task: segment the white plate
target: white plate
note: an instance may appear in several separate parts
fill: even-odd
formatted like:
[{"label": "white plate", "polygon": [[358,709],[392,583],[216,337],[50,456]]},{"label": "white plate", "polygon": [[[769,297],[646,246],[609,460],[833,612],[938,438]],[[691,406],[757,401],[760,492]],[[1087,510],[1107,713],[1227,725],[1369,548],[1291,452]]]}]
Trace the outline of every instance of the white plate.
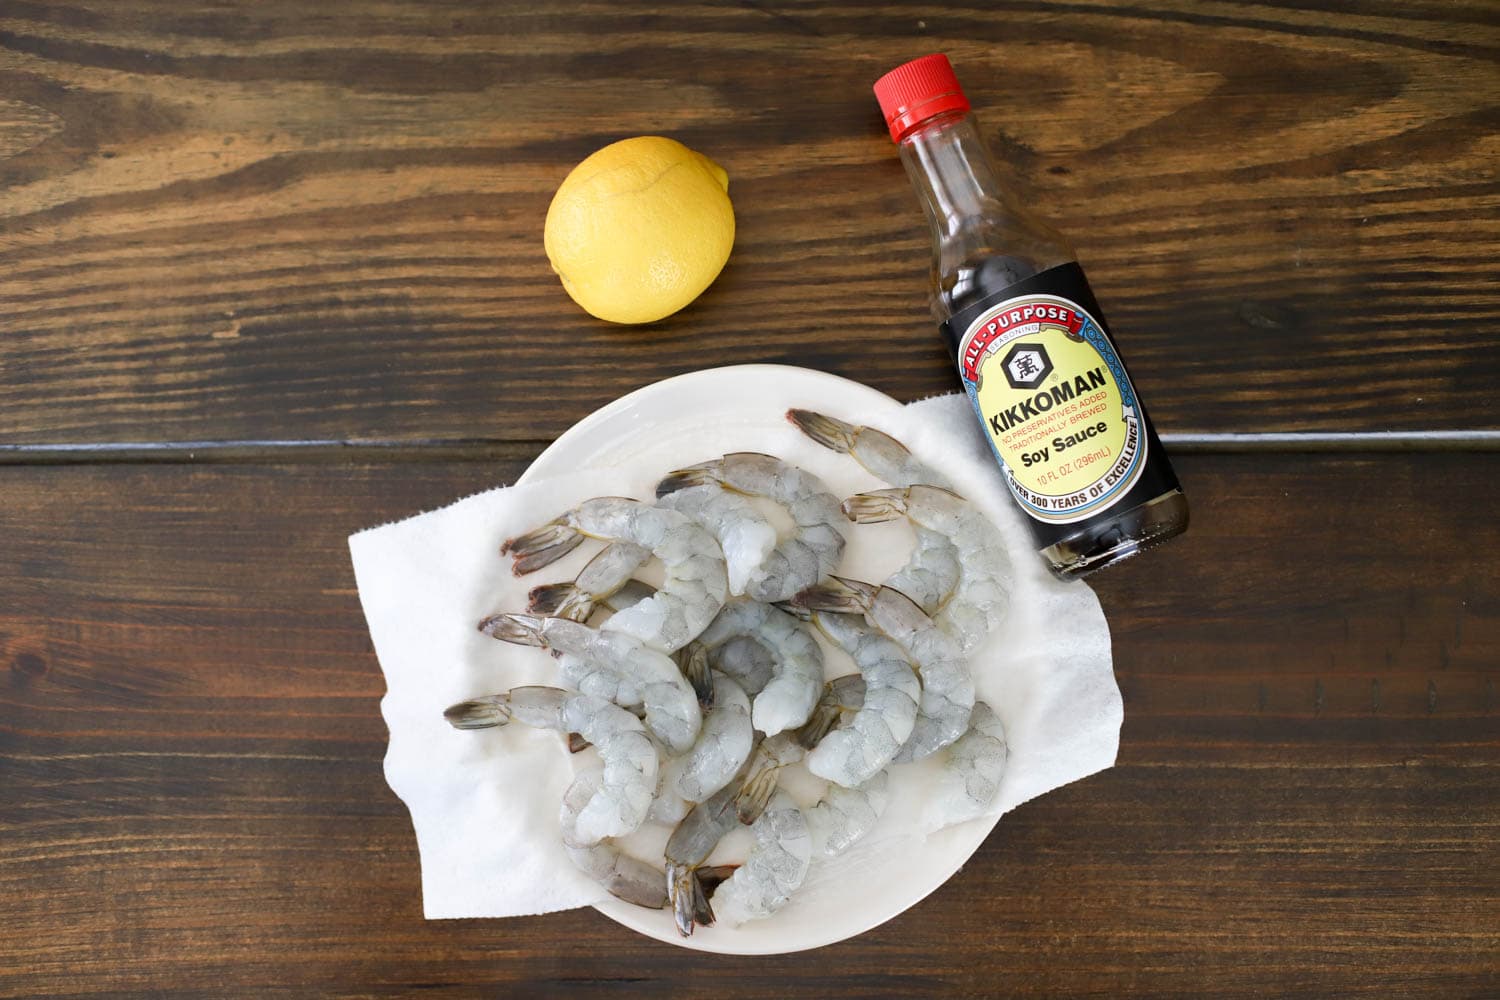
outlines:
[{"label": "white plate", "polygon": [[[736,449],[788,454],[790,449],[805,450],[807,442],[783,417],[789,407],[803,407],[835,414],[858,414],[872,424],[901,413],[902,404],[867,386],[825,373],[787,366],[747,365],[697,371],[647,386],[598,410],[568,430],[535,460],[520,482],[568,474],[581,468],[617,465],[661,471]],[[645,935],[670,944],[715,953],[757,955],[783,953],[819,947],[850,938],[895,917],[943,885],[969,859],[997,823],[999,817],[977,820],[936,832],[889,870],[863,872],[835,892],[816,894],[811,903],[797,897],[776,917],[735,928],[703,928],[689,938],[679,937],[667,911],[649,911],[611,898],[595,907],[606,916]],[[805,464],[840,495],[879,485],[845,456],[824,452],[807,456]],[[903,546],[878,546],[895,554],[897,565],[904,556]]]}]

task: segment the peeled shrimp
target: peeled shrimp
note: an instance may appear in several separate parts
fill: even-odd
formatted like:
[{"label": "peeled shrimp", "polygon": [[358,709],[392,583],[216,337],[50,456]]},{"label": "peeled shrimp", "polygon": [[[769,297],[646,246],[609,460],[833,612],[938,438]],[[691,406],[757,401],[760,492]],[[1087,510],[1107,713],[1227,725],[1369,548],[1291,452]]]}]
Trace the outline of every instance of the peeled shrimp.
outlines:
[{"label": "peeled shrimp", "polygon": [[851,519],[861,523],[881,522],[904,516],[915,525],[944,534],[955,547],[961,571],[958,586],[937,617],[941,626],[968,653],[987,637],[1005,611],[1009,595],[1010,561],[998,532],[983,514],[952,491],[929,485],[912,486],[874,491],[848,498],[842,507]]},{"label": "peeled shrimp", "polygon": [[596,844],[605,838],[623,836],[638,829],[646,817],[656,785],[659,759],[642,722],[629,712],[601,698],[542,686],[526,686],[452,705],[443,715],[457,729],[481,729],[505,725],[514,719],[531,726],[567,733],[579,733],[596,747],[604,767],[597,788],[578,809],[573,824],[574,841],[581,846]]},{"label": "peeled shrimp", "polygon": [[649,549],[631,542],[621,541],[605,546],[589,561],[572,581],[544,585],[531,589],[527,611],[536,615],[567,618],[576,621],[586,621],[598,603],[605,601],[631,581],[632,575],[652,557]]},{"label": "peeled shrimp", "polygon": [[772,796],[765,810],[751,827],[756,843],[742,865],[713,894],[713,909],[721,921],[730,926],[770,916],[782,908],[805,879],[809,868],[813,845],[806,818],[801,810],[786,792],[778,789]]},{"label": "peeled shrimp", "polygon": [[706,484],[666,494],[658,500],[658,505],[684,513],[717,539],[724,554],[729,593],[733,595],[743,594],[753,573],[777,546],[777,529],[745,496],[724,489],[716,484]]},{"label": "peeled shrimp", "polygon": [[899,645],[876,630],[862,616],[819,612],[813,615],[813,623],[853,658],[866,685],[862,706],[842,727],[830,732],[806,758],[810,772],[846,788],[861,786],[880,775],[911,736],[917,717],[922,685],[909,658]]},{"label": "peeled shrimp", "polygon": [[502,641],[544,648],[558,655],[563,680],[582,692],[622,706],[644,705],[647,728],[674,754],[687,751],[698,737],[702,720],[697,694],[671,657],[650,648],[631,635],[592,627],[560,618],[538,618],[530,615],[500,614],[482,620],[479,630]]},{"label": "peeled shrimp", "polygon": [[750,719],[750,701],[741,688],[729,677],[718,673],[713,679],[714,702],[704,717],[702,730],[694,746],[684,756],[668,761],[662,770],[662,793],[658,798],[670,801],[653,806],[653,815],[669,821],[680,818],[686,807],[671,808],[670,798],[688,804],[704,801],[725,786],[741,769],[751,752],[754,734]]},{"label": "peeled shrimp", "polygon": [[733,638],[750,637],[764,643],[774,654],[775,662],[770,680],[754,698],[752,720],[757,730],[772,735],[803,724],[812,712],[822,686],[824,673],[821,649],[806,628],[793,616],[775,607],[745,598],[737,598],[729,601],[699,637],[699,642],[710,649]]},{"label": "peeled shrimp", "polygon": [[[834,451],[851,455],[868,471],[891,486],[900,487],[922,484],[947,487],[947,479],[915,458],[900,441],[874,428],[854,425],[813,411],[793,409],[787,412],[788,419],[814,441]],[[961,574],[958,550],[944,534],[914,523],[915,545],[906,563],[885,581],[885,585],[904,593],[930,615],[936,614],[946,603],[957,588]]]},{"label": "peeled shrimp", "polygon": [[973,681],[959,646],[906,596],[890,588],[836,577],[799,594],[790,604],[818,611],[863,612],[870,623],[900,645],[917,668],[923,683],[920,710],[911,735],[894,760],[899,763],[922,759],[956,740],[967,728],[975,696]]},{"label": "peeled shrimp", "polygon": [[806,815],[816,852],[825,857],[835,856],[845,851],[875,827],[884,813],[890,799],[888,772],[881,770],[863,784],[854,789],[832,784],[823,797]]},{"label": "peeled shrimp", "polygon": [[652,596],[612,616],[607,625],[610,630],[628,634],[663,652],[673,652],[697,636],[719,611],[727,595],[724,559],[716,539],[684,514],[625,498],[605,497],[588,500],[540,528],[506,542],[502,550],[515,556],[514,571],[519,575],[539,569],[572,550],[586,536],[612,541],[629,541],[650,551],[664,565],[665,581]]},{"label": "peeled shrimp", "polygon": [[618,898],[651,909],[661,909],[667,902],[663,871],[622,852],[610,842],[603,840],[589,844],[580,840],[577,830],[579,817],[601,788],[602,777],[596,770],[579,775],[564,793],[559,819],[564,847],[574,865]]},{"label": "peeled shrimp", "polygon": [[786,599],[836,570],[846,540],[841,532],[838,501],[815,476],[772,456],[755,453],[731,453],[717,459],[673,472],[657,485],[658,498],[687,488],[713,484],[738,493],[769,498],[787,509],[796,525],[795,533],[780,542],[750,574],[743,592],[758,601],[772,602]]},{"label": "peeled shrimp", "polygon": [[983,816],[990,809],[998,792],[1008,758],[1008,746],[1003,725],[990,707],[982,701],[976,701],[971,718],[969,730],[951,745],[939,784],[924,813],[924,825],[932,830]]}]

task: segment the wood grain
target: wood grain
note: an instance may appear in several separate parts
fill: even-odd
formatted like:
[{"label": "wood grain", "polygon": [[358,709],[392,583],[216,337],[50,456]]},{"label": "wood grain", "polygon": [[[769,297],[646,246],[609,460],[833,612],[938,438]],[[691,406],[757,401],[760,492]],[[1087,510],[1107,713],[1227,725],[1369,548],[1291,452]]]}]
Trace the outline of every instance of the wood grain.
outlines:
[{"label": "wood grain", "polygon": [[[7,0],[0,12],[0,434],[7,443],[254,439],[548,440],[605,400],[669,374],[729,362],[782,361],[850,375],[906,400],[954,386],[924,307],[927,237],[868,90],[880,71],[927,50],[949,51],[1018,190],[1075,238],[1163,432],[1500,427],[1500,305],[1497,301],[1500,11],[1493,2],[1154,3],[836,4],[607,5],[348,2],[334,14],[293,0],[203,6],[141,0],[105,5]],[[740,222],[736,252],[718,284],[685,313],[640,331],[592,322],[568,302],[546,265],[539,233],[550,194],[573,163],[604,142],[635,133],[671,133],[727,166]]]},{"label": "wood grain", "polygon": [[1500,582],[1488,565],[1500,528],[1470,513],[1500,472],[1495,455],[1187,457],[1179,468],[1196,505],[1191,533],[1152,555],[1094,578],[1111,621],[1126,710],[1120,766],[1016,809],[957,878],[903,916],[853,941],[806,954],[764,959],[710,958],[644,940],[587,911],[508,921],[423,922],[410,820],[383,783],[382,685],[348,571],[346,533],[512,478],[525,462],[253,466],[90,466],[8,469],[0,479],[0,535],[11,571],[0,578],[0,874],[8,913],[0,947],[0,996],[383,997],[415,995],[888,997],[1026,995],[1482,997],[1500,990],[1500,712]]}]

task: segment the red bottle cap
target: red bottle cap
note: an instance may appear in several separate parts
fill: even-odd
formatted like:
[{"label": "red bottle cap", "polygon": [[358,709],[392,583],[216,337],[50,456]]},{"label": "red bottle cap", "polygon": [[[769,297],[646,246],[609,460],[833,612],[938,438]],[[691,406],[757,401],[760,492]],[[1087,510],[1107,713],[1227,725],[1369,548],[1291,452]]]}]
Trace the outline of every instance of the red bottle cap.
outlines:
[{"label": "red bottle cap", "polygon": [[898,143],[922,123],[942,113],[954,111],[968,111],[970,107],[947,57],[939,53],[918,58],[895,68],[880,78],[873,88],[894,141]]}]

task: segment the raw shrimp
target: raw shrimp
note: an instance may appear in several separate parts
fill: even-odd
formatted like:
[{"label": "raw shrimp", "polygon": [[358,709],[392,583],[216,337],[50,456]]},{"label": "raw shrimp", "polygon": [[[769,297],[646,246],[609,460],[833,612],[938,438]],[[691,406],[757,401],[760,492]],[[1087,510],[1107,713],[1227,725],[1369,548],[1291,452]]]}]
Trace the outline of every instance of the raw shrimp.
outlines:
[{"label": "raw shrimp", "polygon": [[502,641],[544,648],[559,656],[562,679],[585,694],[593,695],[622,706],[644,705],[648,729],[673,753],[681,753],[691,748],[701,728],[700,706],[694,689],[672,659],[624,633],[594,628],[562,618],[538,618],[530,615],[500,614],[482,620],[479,630]]},{"label": "raw shrimp", "polygon": [[632,575],[651,558],[651,551],[631,542],[621,541],[606,545],[583,567],[574,580],[539,586],[530,591],[527,611],[536,615],[567,618],[576,621],[586,621],[597,603],[603,602],[631,581]]},{"label": "raw shrimp", "polygon": [[949,483],[940,474],[914,457],[902,443],[885,433],[870,427],[858,426],[812,411],[794,408],[787,411],[786,417],[812,440],[833,451],[851,455],[866,469],[878,478],[894,486],[904,486],[922,483],[946,487]]},{"label": "raw shrimp", "polygon": [[[834,451],[851,455],[868,471],[891,486],[900,487],[922,484],[947,487],[947,479],[912,456],[909,450],[895,438],[873,428],[854,425],[813,411],[793,409],[787,412],[788,419],[814,441]],[[906,564],[885,581],[885,585],[904,593],[930,615],[935,614],[949,600],[960,580],[959,552],[944,534],[913,523],[915,544]]]},{"label": "raw shrimp", "polygon": [[669,654],[696,637],[718,612],[728,594],[723,555],[715,538],[682,513],[623,498],[607,497],[588,500],[540,528],[506,542],[502,550],[516,555],[514,570],[519,576],[549,564],[575,547],[584,536],[614,541],[629,541],[650,551],[663,565],[666,574],[662,585],[652,596],[612,616],[607,628],[630,635]]},{"label": "raw shrimp", "polygon": [[[691,750],[682,756],[669,761],[662,770],[662,798],[671,797],[687,803],[702,802],[725,786],[742,768],[751,752],[754,735],[750,720],[750,701],[741,688],[729,677],[719,674],[713,678],[714,703],[705,716],[701,733]],[[663,817],[682,818],[667,805],[660,811]]]},{"label": "raw shrimp", "polygon": [[743,864],[713,893],[713,907],[720,920],[731,926],[772,915],[785,905],[794,891],[802,885],[809,868],[813,845],[807,821],[802,811],[785,791],[777,789],[763,812],[751,827],[756,842]]},{"label": "raw shrimp", "polygon": [[939,783],[924,813],[924,827],[935,829],[973,819],[985,814],[994,802],[1008,759],[1008,746],[1003,725],[990,707],[982,701],[976,701],[971,718],[969,730],[950,746]]},{"label": "raw shrimp", "polygon": [[663,871],[624,853],[607,840],[585,843],[578,837],[577,826],[580,815],[598,792],[603,778],[596,770],[579,775],[564,793],[559,819],[564,847],[574,865],[599,883],[614,896],[637,905],[658,910],[667,904]]},{"label": "raw shrimp", "polygon": [[923,759],[960,737],[967,727],[975,696],[973,681],[959,646],[906,596],[890,588],[835,577],[798,595],[790,604],[818,611],[863,612],[870,623],[900,645],[917,668],[923,683],[920,709],[912,734],[896,757],[894,763]]},{"label": "raw shrimp", "polygon": [[704,863],[719,841],[740,823],[733,806],[739,782],[731,781],[724,788],[692,808],[673,830],[664,849],[666,891],[679,933],[685,937],[691,935],[696,925],[713,925],[714,913],[708,901],[701,878]]},{"label": "raw shrimp", "polygon": [[784,600],[836,570],[846,542],[841,532],[838,501],[815,476],[772,456],[755,453],[730,453],[718,459],[676,471],[664,478],[657,487],[658,498],[688,488],[714,484],[734,492],[769,498],[787,509],[796,525],[795,533],[778,544],[750,574],[744,593],[756,600],[769,602]]},{"label": "raw shrimp", "polygon": [[624,836],[639,828],[647,813],[656,786],[659,758],[642,722],[629,712],[598,697],[541,686],[526,686],[452,705],[443,715],[457,729],[481,729],[504,725],[514,719],[531,726],[567,733],[579,733],[596,747],[604,767],[598,787],[576,814],[573,830],[576,844],[587,846],[606,838]]},{"label": "raw shrimp", "polygon": [[805,723],[817,701],[824,675],[821,649],[806,628],[793,616],[775,607],[746,598],[737,598],[729,601],[698,638],[709,649],[734,638],[751,637],[765,644],[774,654],[775,662],[771,679],[754,698],[752,718],[756,729],[770,736]]},{"label": "raw shrimp", "polygon": [[863,706],[866,682],[858,675],[847,675],[827,682],[810,719],[796,730],[783,732],[764,740],[756,746],[747,764],[734,801],[735,810],[742,823],[751,824],[761,814],[775,788],[782,769],[803,760],[811,749],[817,747],[843,717]]},{"label": "raw shrimp", "polygon": [[658,505],[684,513],[717,539],[724,555],[730,595],[742,595],[752,575],[777,546],[777,529],[745,496],[724,489],[716,484],[706,484],[669,493],[658,500]]},{"label": "raw shrimp", "polygon": [[995,628],[1007,605],[1011,567],[1003,542],[991,522],[967,501],[947,489],[927,485],[873,491],[848,498],[842,507],[851,519],[861,523],[881,522],[904,516],[914,524],[944,534],[955,546],[961,571],[958,587],[937,618],[943,629],[958,642],[965,653],[973,650]]},{"label": "raw shrimp", "polygon": [[860,615],[818,612],[813,615],[814,624],[852,657],[866,684],[862,707],[842,727],[830,732],[807,757],[809,772],[848,788],[864,785],[883,772],[912,734],[922,693],[921,683],[909,658],[899,645],[876,630]]},{"label": "raw shrimp", "polygon": [[806,815],[815,848],[819,855],[830,857],[841,854],[873,829],[884,813],[890,799],[888,772],[881,770],[863,784],[853,789],[832,784],[822,798]]}]

